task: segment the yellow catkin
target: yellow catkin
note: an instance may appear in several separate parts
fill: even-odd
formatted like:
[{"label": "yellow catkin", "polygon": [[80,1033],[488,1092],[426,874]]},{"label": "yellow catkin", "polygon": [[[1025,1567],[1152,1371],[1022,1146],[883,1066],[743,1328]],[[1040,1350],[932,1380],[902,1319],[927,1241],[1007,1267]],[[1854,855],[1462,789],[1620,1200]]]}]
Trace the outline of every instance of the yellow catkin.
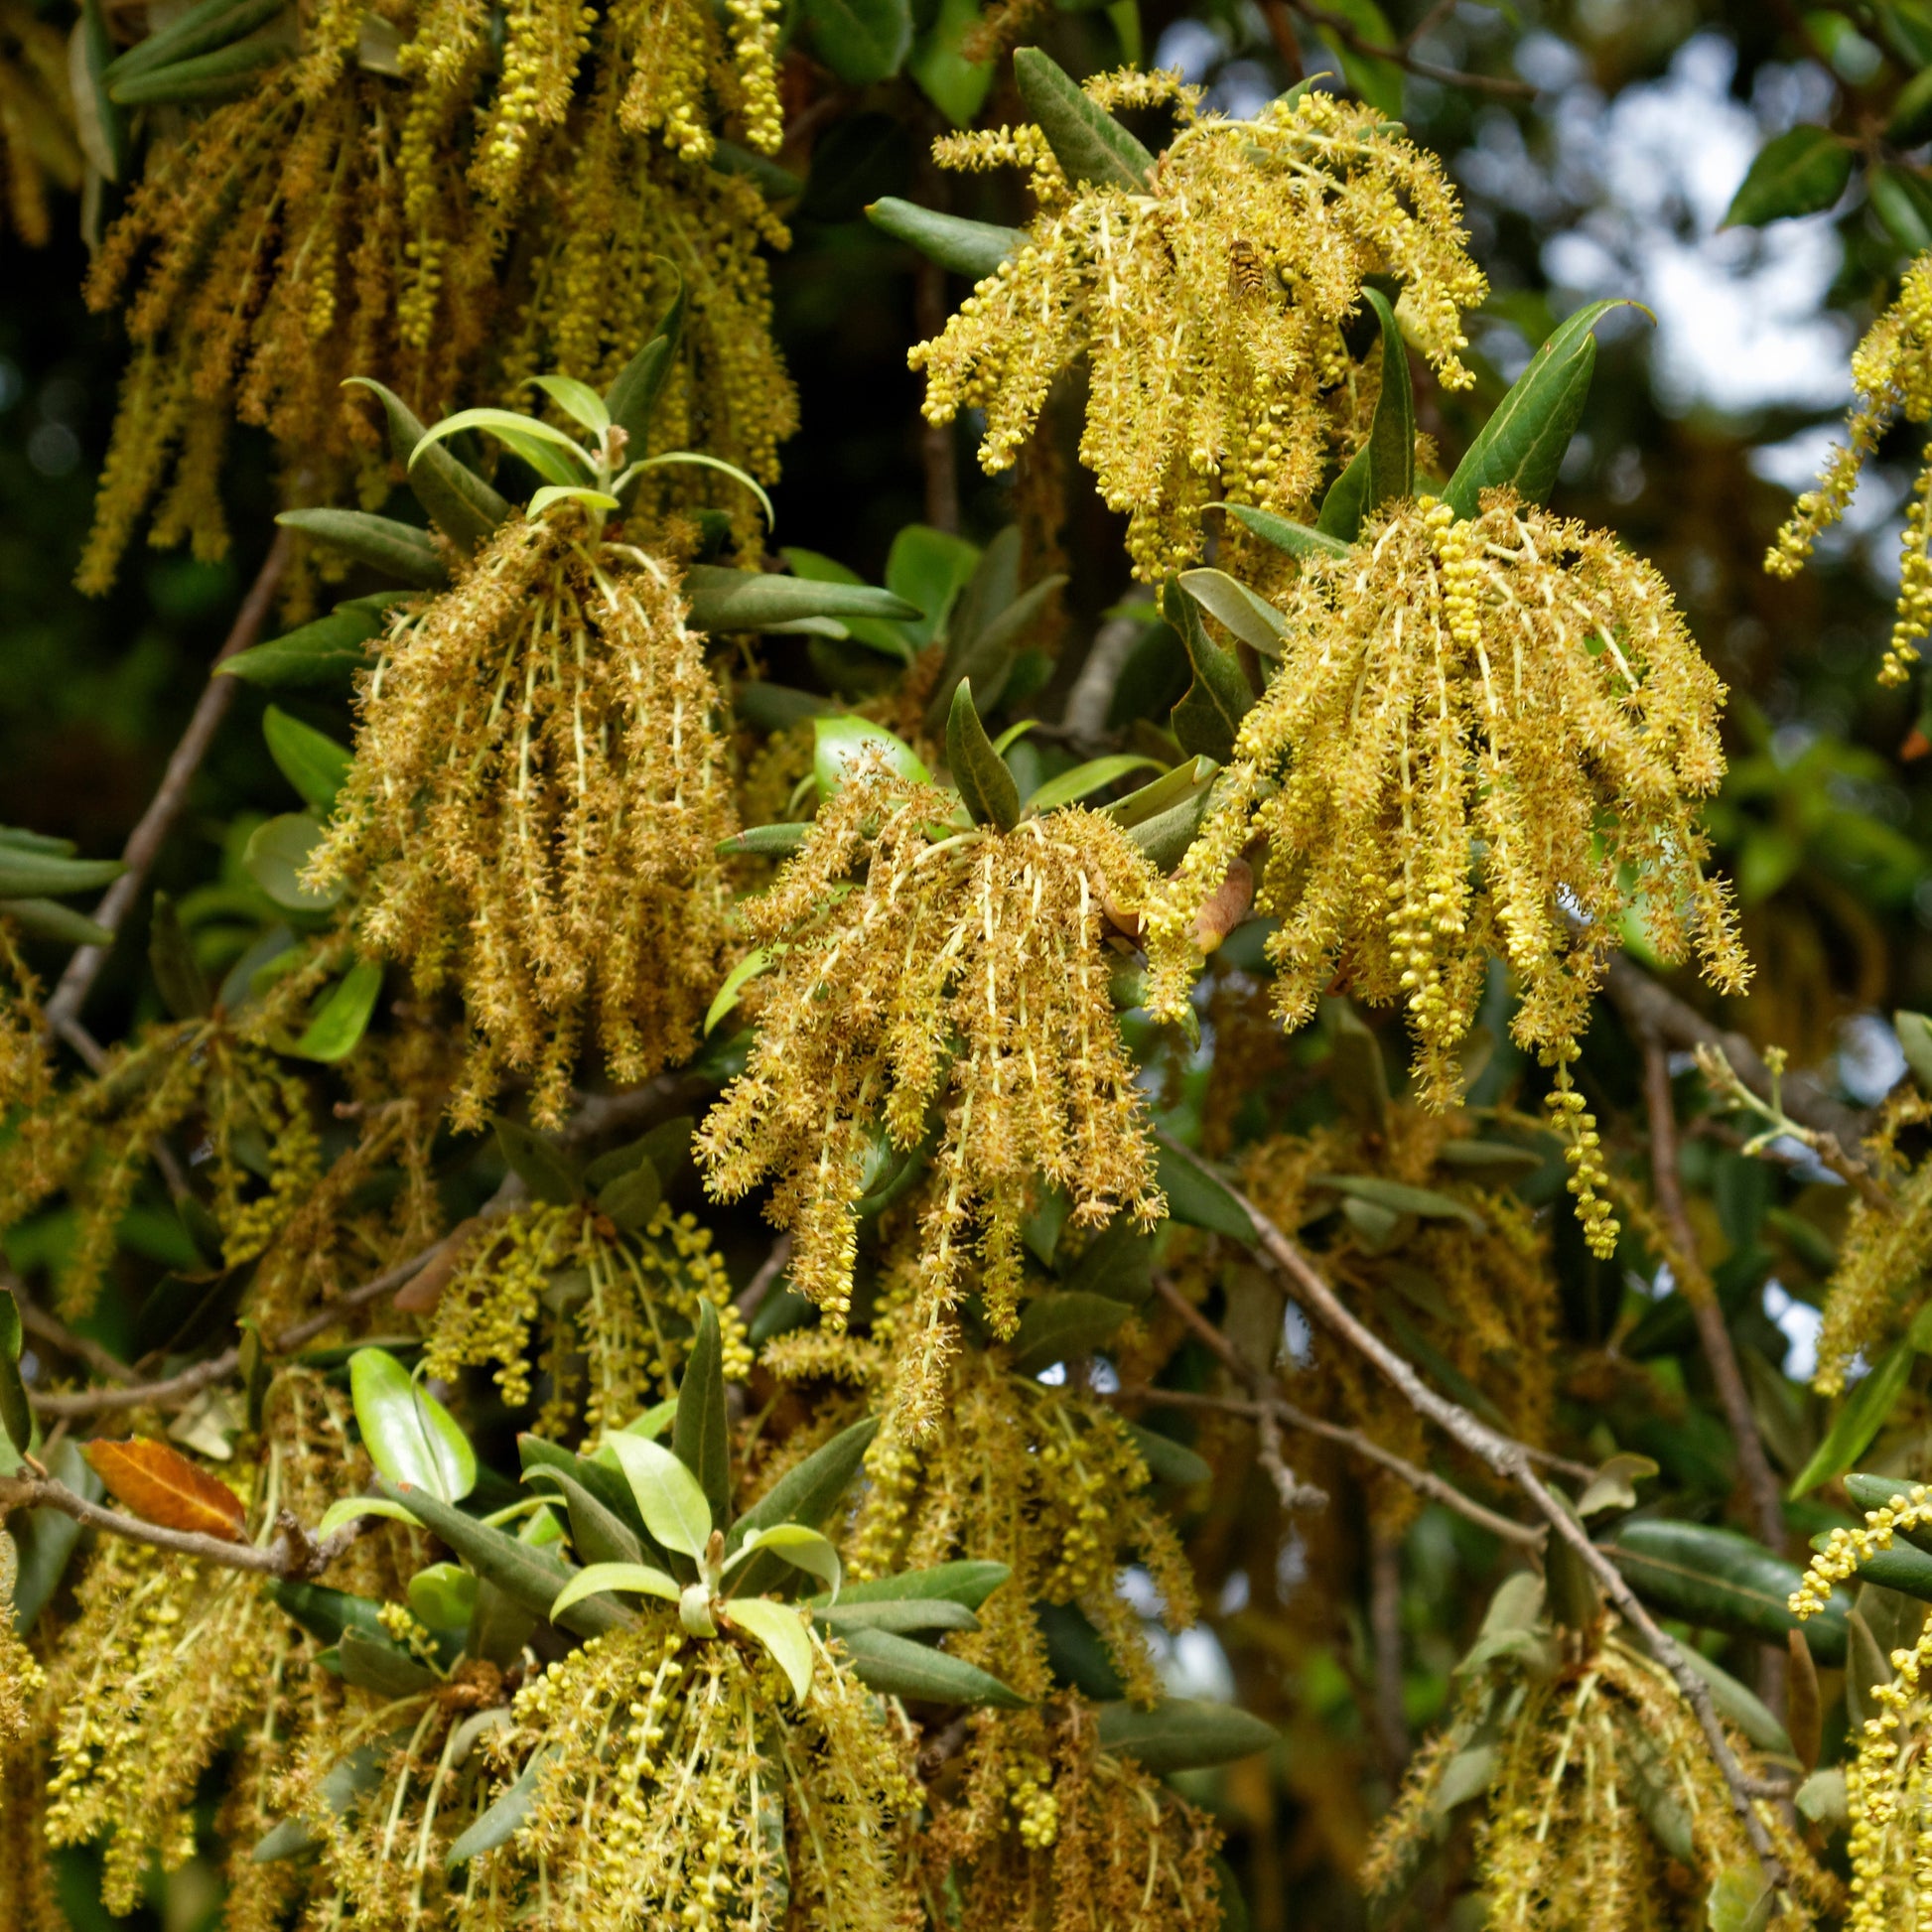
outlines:
[{"label": "yellow catkin", "polygon": [[84,165],[73,129],[68,75],[67,35],[50,20],[42,19],[28,0],[6,0],[0,7],[0,209],[16,235],[29,245],[44,245],[52,232],[50,191],[72,194],[81,186]]},{"label": "yellow catkin", "polygon": [[[1896,301],[1880,315],[1855,350],[1851,370],[1857,398],[1847,420],[1847,444],[1834,447],[1817,485],[1801,494],[1765,560],[1765,569],[1780,577],[1793,577],[1802,567],[1822,531],[1841,520],[1854,492],[1861,470],[1896,418],[1922,426],[1932,415],[1932,254],[1918,256],[1906,272]],[[1901,538],[1900,579],[1894,626],[1878,675],[1882,684],[1901,684],[1920,655],[1920,642],[1932,629],[1932,453],[1928,453],[1913,492]]]},{"label": "yellow catkin", "polygon": [[980,462],[992,474],[1012,465],[1059,372],[1085,357],[1090,386],[1081,455],[1110,506],[1129,515],[1128,548],[1138,575],[1150,579],[1199,553],[1201,508],[1220,498],[1288,512],[1303,506],[1320,483],[1335,428],[1325,401],[1350,363],[1338,328],[1358,307],[1365,278],[1388,274],[1403,284],[1397,313],[1446,385],[1466,384],[1460,314],[1483,301],[1487,285],[1465,252],[1456,200],[1439,165],[1368,108],[1316,90],[1240,121],[1198,112],[1198,92],[1167,76],[1124,73],[1089,79],[1085,91],[1102,105],[1168,104],[1180,124],[1143,192],[1068,185],[1037,127],[1026,125],[944,138],[934,152],[949,167],[1027,167],[1035,207],[1024,246],[973,291],[940,337],[911,350],[910,365],[927,373],[926,418],[949,423],[963,408],[986,411]]}]

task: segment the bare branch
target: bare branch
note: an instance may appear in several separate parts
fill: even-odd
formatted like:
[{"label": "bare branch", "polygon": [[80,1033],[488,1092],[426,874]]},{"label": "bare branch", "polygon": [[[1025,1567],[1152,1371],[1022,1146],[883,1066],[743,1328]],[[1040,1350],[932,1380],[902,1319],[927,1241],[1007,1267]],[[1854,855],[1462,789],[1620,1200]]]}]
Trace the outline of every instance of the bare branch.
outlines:
[{"label": "bare branch", "polygon": [[1332,33],[1349,49],[1362,57],[1391,63],[1416,75],[1447,85],[1508,98],[1533,98],[1538,90],[1533,83],[1505,76],[1482,74],[1444,67],[1419,59],[1410,51],[1414,35],[1398,46],[1388,46],[1368,39],[1349,18],[1306,0],[1286,0],[1286,4],[1306,21]]},{"label": "bare branch", "polygon": [[[126,870],[112,882],[90,916],[109,931],[117,933],[143,889],[153,865],[186,804],[191,784],[236,693],[234,679],[211,674],[149,806],[131,833],[121,855]],[[215,665],[255,643],[290,556],[291,532],[280,528],[214,661]],[[47,1027],[66,1038],[108,956],[108,947],[84,946],[75,951],[44,1013]]]}]

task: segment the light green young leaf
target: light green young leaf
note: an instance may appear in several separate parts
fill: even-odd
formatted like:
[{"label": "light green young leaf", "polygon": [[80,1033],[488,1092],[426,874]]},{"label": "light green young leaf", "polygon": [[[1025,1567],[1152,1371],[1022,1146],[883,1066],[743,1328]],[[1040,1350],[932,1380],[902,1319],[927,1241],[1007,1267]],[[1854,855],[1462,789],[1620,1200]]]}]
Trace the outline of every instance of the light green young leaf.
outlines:
[{"label": "light green young leaf", "polygon": [[649,1532],[665,1548],[696,1559],[703,1554],[713,1527],[710,1507],[699,1480],[669,1449],[624,1432],[606,1436],[605,1445],[616,1456]]},{"label": "light green young leaf", "polygon": [[289,813],[270,818],[256,828],[243,852],[243,867],[274,903],[291,910],[313,913],[326,912],[340,901],[346,888],[340,883],[313,894],[300,881],[313,849],[323,837],[320,822],[306,813]]},{"label": "light green young leaf", "polygon": [[586,1598],[606,1591],[652,1595],[674,1603],[680,1600],[682,1589],[675,1580],[652,1566],[627,1562],[595,1563],[576,1573],[550,1605],[550,1620],[557,1621],[565,1611]]},{"label": "light green young leaf", "polygon": [[744,988],[769,966],[776,955],[772,950],[759,948],[749,954],[735,966],[724,982],[707,1011],[703,1026],[703,1034],[708,1037],[721,1021],[737,1007]]},{"label": "light green young leaf", "polygon": [[619,499],[610,493],[584,485],[565,485],[547,484],[534,493],[528,505],[528,514],[533,520],[561,501],[576,501],[598,510],[613,511],[621,507]]},{"label": "light green young leaf", "polygon": [[464,1630],[469,1626],[477,1596],[477,1577],[456,1563],[442,1562],[425,1567],[410,1579],[407,1590],[408,1605],[417,1619],[432,1630]]},{"label": "light green young leaf", "polygon": [[612,416],[603,397],[587,384],[576,378],[561,373],[531,377],[532,384],[542,389],[546,395],[583,427],[598,437],[611,426]]},{"label": "light green young leaf", "polygon": [[889,769],[914,782],[929,783],[932,775],[911,748],[894,734],[855,715],[815,718],[814,776],[821,801],[829,797],[840,788],[850,770],[880,757]]},{"label": "light green young leaf", "polygon": [[728,1575],[759,1549],[767,1550],[789,1564],[823,1581],[829,1587],[831,1604],[837,1601],[843,1576],[842,1565],[836,1548],[820,1531],[790,1523],[764,1528],[754,1528],[724,1568]]},{"label": "light green young leaf", "polygon": [[316,1533],[319,1538],[325,1538],[361,1517],[368,1516],[394,1520],[420,1527],[420,1518],[404,1506],[389,1499],[377,1497],[354,1496],[340,1499],[327,1508],[317,1526]]},{"label": "light green young leaf", "polygon": [[1809,1461],[1792,1484],[1788,1494],[1794,1500],[1821,1484],[1850,1470],[1876,1436],[1906,1388],[1916,1351],[1907,1343],[1900,1343],[1880,1356],[1867,1375],[1853,1389]]},{"label": "light green young leaf", "polygon": [[478,1462],[469,1440],[444,1405],[414,1381],[399,1361],[385,1350],[367,1346],[354,1352],[348,1363],[352,1401],[363,1444],[376,1469],[393,1483],[418,1485],[440,1501],[455,1503],[469,1494],[478,1480]]},{"label": "light green young leaf", "polygon": [[[551,483],[567,486],[580,483],[597,473],[597,461],[567,434],[536,418],[497,408],[484,407],[462,410],[429,428],[410,459],[408,468],[413,471],[431,447],[473,427],[491,434]],[[575,469],[565,459],[574,460]]]},{"label": "light green young leaf", "polygon": [[722,460],[695,452],[672,452],[632,465],[628,474],[640,474],[659,467],[676,466],[693,466],[711,469],[728,476],[752,492],[759,502],[763,513],[767,532],[775,525],[775,514],[768,495],[757,480],[738,467]]},{"label": "light green young leaf", "polygon": [[381,961],[365,959],[357,961],[322,1002],[299,1039],[286,1050],[293,1056],[330,1064],[345,1058],[358,1044],[367,1028],[383,984],[384,973]]},{"label": "light green young leaf", "polygon": [[1042,815],[1074,802],[1113,783],[1136,769],[1161,767],[1158,759],[1142,755],[1116,754],[1086,761],[1042,783],[1026,799],[1024,810]]},{"label": "light green young leaf", "polygon": [[766,1597],[750,1597],[729,1603],[723,1612],[730,1622],[750,1632],[765,1648],[787,1678],[800,1705],[809,1695],[813,1671],[814,1653],[807,1620],[795,1608]]},{"label": "light green young leaf", "polygon": [[1228,574],[1217,569],[1201,568],[1180,573],[1179,582],[1190,597],[1235,636],[1266,656],[1279,656],[1286,621],[1280,612]]}]

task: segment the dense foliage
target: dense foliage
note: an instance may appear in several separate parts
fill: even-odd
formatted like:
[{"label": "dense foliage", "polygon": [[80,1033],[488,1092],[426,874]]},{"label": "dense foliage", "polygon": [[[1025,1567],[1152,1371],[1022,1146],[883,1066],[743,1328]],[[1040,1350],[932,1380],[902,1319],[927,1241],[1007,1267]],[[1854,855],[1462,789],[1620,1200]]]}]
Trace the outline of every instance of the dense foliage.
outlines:
[{"label": "dense foliage", "polygon": [[925,1932],[1932,1925],[1932,713],[1921,671],[1932,586],[1932,7],[1788,8],[962,1],[5,0],[0,6],[0,1932],[495,1932],[521,1926]]}]

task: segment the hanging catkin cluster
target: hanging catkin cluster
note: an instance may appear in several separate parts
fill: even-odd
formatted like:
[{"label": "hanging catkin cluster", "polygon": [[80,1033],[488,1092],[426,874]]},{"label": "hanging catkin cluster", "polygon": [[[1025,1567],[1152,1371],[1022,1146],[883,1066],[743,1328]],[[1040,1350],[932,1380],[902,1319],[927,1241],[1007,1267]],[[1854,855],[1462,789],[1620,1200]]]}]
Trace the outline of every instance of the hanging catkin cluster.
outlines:
[{"label": "hanging catkin cluster", "polygon": [[[1857,398],[1847,420],[1847,444],[1833,448],[1816,487],[1801,494],[1765,560],[1765,569],[1780,577],[1795,576],[1809,556],[1820,533],[1844,516],[1863,467],[1895,419],[1923,425],[1932,415],[1932,255],[1921,255],[1907,270],[1897,300],[1881,314],[1855,350],[1851,370]],[[1878,677],[1883,684],[1901,684],[1920,655],[1919,640],[1932,631],[1932,453],[1927,453],[1901,535],[1900,579],[1894,626]]]},{"label": "hanging catkin cluster", "polygon": [[[105,589],[141,513],[159,497],[151,539],[218,556],[227,541],[217,482],[230,420],[266,426],[280,449],[286,494],[300,503],[386,492],[387,470],[375,424],[341,386],[351,374],[377,377],[432,421],[460,396],[498,395],[511,403],[528,374],[561,366],[601,386],[636,351],[680,286],[688,302],[681,370],[660,413],[660,433],[769,478],[797,406],[770,336],[770,297],[757,243],[787,240],[750,180],[707,166],[713,139],[696,106],[710,94],[745,139],[769,150],[778,141],[770,22],[763,0],[740,0],[722,28],[706,7],[519,5],[508,10],[500,70],[490,45],[490,12],[461,0],[423,0],[392,22],[352,0],[334,0],[307,24],[302,55],[148,148],[144,172],[94,263],[86,290],[94,307],[124,309],[134,345],[81,574],[83,588]],[[400,46],[376,70],[356,59],[363,29]],[[689,497],[715,483],[687,469],[677,486]]]},{"label": "hanging catkin cluster", "polygon": [[50,188],[72,194],[81,185],[83,161],[74,136],[69,87],[67,36],[50,20],[42,19],[30,0],[5,0],[0,6],[0,194],[4,195],[4,217],[19,238],[30,245],[43,245],[51,234]]},{"label": "hanging catkin cluster", "polygon": [[1390,274],[1403,284],[1398,310],[1416,345],[1450,387],[1467,383],[1460,314],[1484,300],[1487,284],[1464,251],[1456,200],[1438,163],[1366,107],[1317,90],[1273,102],[1251,121],[1198,114],[1197,92],[1165,75],[1118,74],[1088,80],[1085,91],[1101,105],[1171,102],[1181,125],[1143,192],[1068,183],[1039,129],[1031,125],[946,137],[934,151],[945,166],[1025,166],[1036,205],[1025,246],[978,286],[939,338],[913,348],[910,365],[927,371],[926,417],[948,423],[964,408],[987,412],[980,461],[990,473],[1008,468],[1031,433],[1054,378],[1085,355],[1090,389],[1081,455],[1110,506],[1130,516],[1128,546],[1138,575],[1151,579],[1198,553],[1200,509],[1218,498],[1289,512],[1306,503],[1319,484],[1336,427],[1322,401],[1350,368],[1339,326],[1357,310],[1365,277]]},{"label": "hanging catkin cluster", "polygon": [[699,1137],[714,1195],[737,1199],[768,1174],[777,1177],[769,1214],[793,1235],[790,1281],[841,1324],[850,1304],[859,1204],[867,1189],[878,1123],[896,1150],[936,1142],[921,1234],[922,1290],[901,1341],[933,1375],[951,1348],[950,1318],[975,1244],[994,1332],[1011,1334],[1019,1286],[1021,1228],[1042,1188],[1064,1189],[1078,1225],[1099,1226],[1123,1211],[1148,1226],[1163,1212],[1141,1096],[1110,1001],[1102,906],[1129,916],[1151,898],[1156,876],[1120,828],[1100,813],[1076,808],[1023,821],[1012,831],[954,829],[951,795],[877,771],[853,777],[821,808],[803,849],[745,913],[753,934],[772,954],[751,1062],[706,1120]]},{"label": "hanging catkin cluster", "polygon": [[676,571],[639,547],[592,540],[571,511],[507,523],[445,592],[398,615],[359,689],[355,759],[311,872],[357,888],[356,932],[371,950],[406,961],[425,991],[452,981],[463,993],[475,1038],[454,1117],[475,1126],[507,1074],[534,1077],[533,1114],[543,1126],[561,1122],[579,1052],[594,1033],[616,1081],[631,1085],[690,1052],[719,968],[726,894],[713,849],[735,826],[702,636],[687,628]]},{"label": "hanging catkin cluster", "polygon": [[1198,909],[1252,840],[1268,840],[1256,904],[1283,921],[1268,943],[1283,1026],[1302,1027],[1331,982],[1375,1004],[1406,1006],[1425,1097],[1449,1105],[1459,1090],[1458,1048],[1470,1026],[1491,952],[1506,958],[1522,988],[1512,1033],[1558,1070],[1553,1106],[1571,1130],[1572,1190],[1598,1246],[1614,1240],[1591,1124],[1567,1072],[1623,917],[1640,903],[1657,952],[1675,961],[1695,947],[1716,984],[1735,991],[1747,977],[1724,884],[1706,876],[1696,801],[1716,789],[1725,767],[1716,724],[1724,689],[1689,637],[1660,577],[1605,536],[1496,496],[1475,520],[1458,521],[1446,504],[1405,503],[1369,525],[1345,557],[1309,562],[1290,596],[1278,673],[1241,725],[1234,759],[1203,828],[1151,923],[1156,1013],[1178,1014],[1200,959],[1191,934]]}]

